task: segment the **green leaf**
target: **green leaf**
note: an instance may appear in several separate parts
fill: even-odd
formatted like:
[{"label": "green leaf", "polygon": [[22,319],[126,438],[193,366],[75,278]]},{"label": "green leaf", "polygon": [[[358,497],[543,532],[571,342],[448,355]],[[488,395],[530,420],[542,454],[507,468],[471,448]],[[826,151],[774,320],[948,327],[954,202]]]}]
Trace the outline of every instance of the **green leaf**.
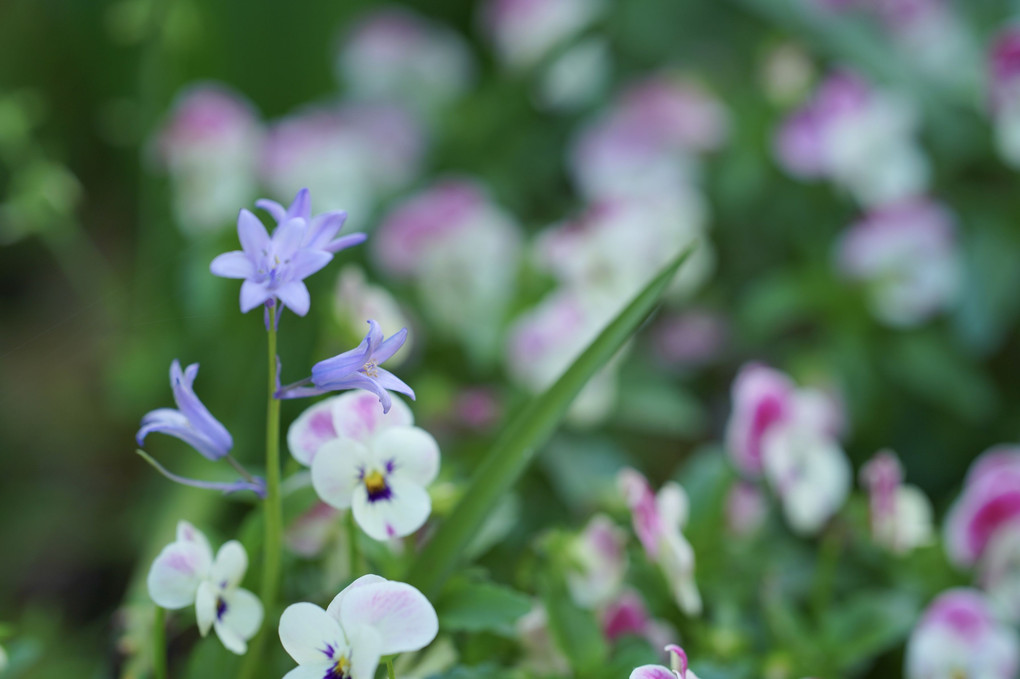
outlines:
[{"label": "green leaf", "polygon": [[430,596],[434,596],[453,569],[468,543],[498,502],[527,468],[540,447],[547,442],[576,396],[592,376],[605,365],[642,324],[653,310],[662,294],[694,247],[690,246],[680,253],[647,284],[551,387],[528,404],[507,426],[478,469],[467,490],[447,520],[440,527],[409,570],[406,578]]},{"label": "green leaf", "polygon": [[445,632],[459,631],[470,632],[488,631],[506,635],[514,635],[514,622],[531,609],[531,598],[508,587],[489,582],[475,582],[464,579],[458,579],[450,582],[439,599],[436,606],[441,628]]},{"label": "green leaf", "polygon": [[870,659],[904,640],[915,623],[919,614],[920,604],[917,597],[902,592],[890,591],[858,593],[842,604],[831,608],[826,621],[826,634],[829,647],[835,655],[834,661],[842,673],[864,660]]},{"label": "green leaf", "polygon": [[549,630],[557,646],[567,658],[576,677],[586,677],[594,674],[607,663],[609,656],[609,647],[593,612],[579,608],[572,600],[565,585],[560,578],[550,577],[544,588],[542,599],[545,606],[548,619]]}]

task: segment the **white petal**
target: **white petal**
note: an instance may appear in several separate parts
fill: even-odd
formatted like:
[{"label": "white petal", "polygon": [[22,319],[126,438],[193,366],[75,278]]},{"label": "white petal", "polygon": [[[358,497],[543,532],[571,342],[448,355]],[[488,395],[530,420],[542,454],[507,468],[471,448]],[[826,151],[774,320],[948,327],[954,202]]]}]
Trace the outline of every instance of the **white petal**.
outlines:
[{"label": "white petal", "polygon": [[683,487],[674,482],[666,482],[661,488],[655,499],[656,506],[660,515],[668,530],[682,529],[686,523],[689,515],[689,499]]},{"label": "white petal", "polygon": [[438,631],[438,620],[434,608],[423,594],[411,585],[405,583],[386,581],[352,589],[344,597],[340,607],[340,620],[344,628],[352,631],[368,625],[378,633],[381,643],[379,651],[384,655],[418,650],[429,644],[435,637]]},{"label": "white petal", "polygon": [[377,540],[385,540],[410,535],[424,524],[431,511],[431,501],[427,492],[415,483],[390,476],[387,481],[391,494],[389,498],[371,501],[364,485],[360,484],[353,490],[352,507],[356,522],[369,536]]},{"label": "white petal", "polygon": [[338,621],[340,620],[340,609],[341,603],[346,594],[353,589],[380,582],[388,582],[385,578],[372,574],[367,574],[358,578],[351,583],[334,598],[327,608],[327,612]]},{"label": "white petal", "polygon": [[217,599],[218,593],[216,588],[208,581],[203,581],[198,588],[195,604],[196,619],[201,636],[206,636],[210,628],[213,624],[216,618]]},{"label": "white petal", "polygon": [[332,400],[333,424],[338,434],[364,443],[377,432],[392,427],[409,426],[413,425],[413,416],[408,406],[398,399],[395,399],[389,412],[385,414],[378,396],[368,391],[358,390],[346,393]]},{"label": "white petal", "polygon": [[351,652],[350,663],[351,661],[350,673],[351,679],[373,679],[381,656],[382,641],[379,633],[375,628],[367,626],[353,628],[350,633]]},{"label": "white petal", "polygon": [[677,675],[666,667],[659,665],[645,665],[634,669],[630,674],[629,679],[677,679]]},{"label": "white petal", "polygon": [[440,457],[438,444],[430,434],[421,428],[413,427],[398,427],[384,430],[378,433],[372,443],[371,450],[375,459],[385,464],[393,462],[393,470],[388,478],[402,478],[408,480],[421,487],[425,487],[435,479],[439,469]]},{"label": "white petal", "polygon": [[356,487],[362,487],[360,480],[369,453],[365,446],[354,440],[346,438],[340,438],[328,442],[321,446],[312,463],[312,484],[321,500],[334,507],[342,509],[350,507],[353,493]]},{"label": "white petal", "polygon": [[262,623],[264,615],[264,609],[258,597],[248,590],[240,588],[233,591],[222,594],[226,607],[223,615],[217,623],[227,627],[244,640],[252,638],[258,630]]},{"label": "white petal", "polygon": [[337,434],[333,424],[333,404],[335,398],[319,402],[307,409],[293,422],[288,431],[287,440],[290,452],[297,461],[306,466],[310,466],[320,446],[330,440],[337,438]]},{"label": "white petal", "polygon": [[210,543],[204,534],[190,523],[182,520],[178,522],[176,537],[178,542],[190,542],[199,546],[208,557],[207,561],[211,564],[213,557],[213,552]]},{"label": "white petal", "polygon": [[242,655],[246,653],[247,649],[247,645],[245,640],[241,638],[239,634],[228,626],[217,620],[214,624],[214,629],[218,637],[226,649],[238,655]]},{"label": "white petal", "polygon": [[311,603],[298,603],[288,607],[281,616],[279,627],[279,635],[283,646],[289,655],[301,665],[321,665],[324,658],[332,659],[338,652],[346,654],[349,649],[340,623],[321,608]]},{"label": "white petal", "polygon": [[333,667],[333,663],[322,663],[314,665],[302,665],[295,668],[286,674],[282,679],[322,679],[327,676],[329,671]]},{"label": "white petal", "polygon": [[221,589],[228,590],[237,587],[243,579],[248,565],[248,559],[245,549],[238,540],[230,540],[219,549],[208,578]]},{"label": "white petal", "polygon": [[148,574],[147,583],[150,597],[159,606],[169,609],[180,609],[193,603],[200,583],[210,568],[208,556],[201,545],[191,542],[182,542],[178,541],[166,546],[153,563]]}]

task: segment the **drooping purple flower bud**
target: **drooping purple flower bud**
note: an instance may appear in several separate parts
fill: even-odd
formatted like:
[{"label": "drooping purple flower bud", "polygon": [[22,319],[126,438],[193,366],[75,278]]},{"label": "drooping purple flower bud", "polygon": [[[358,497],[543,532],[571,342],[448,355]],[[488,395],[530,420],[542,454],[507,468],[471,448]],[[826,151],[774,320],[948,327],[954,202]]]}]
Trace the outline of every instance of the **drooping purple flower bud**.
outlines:
[{"label": "drooping purple flower bud", "polygon": [[194,393],[193,384],[199,368],[198,364],[191,364],[182,372],[179,361],[175,359],[170,367],[170,378],[174,399],[178,409],[163,408],[154,410],[144,416],[136,438],[138,445],[142,445],[147,435],[152,432],[160,432],[179,438],[193,447],[205,457],[211,460],[217,460],[227,455],[231,449],[233,444],[231,436],[224,426],[215,419]]}]

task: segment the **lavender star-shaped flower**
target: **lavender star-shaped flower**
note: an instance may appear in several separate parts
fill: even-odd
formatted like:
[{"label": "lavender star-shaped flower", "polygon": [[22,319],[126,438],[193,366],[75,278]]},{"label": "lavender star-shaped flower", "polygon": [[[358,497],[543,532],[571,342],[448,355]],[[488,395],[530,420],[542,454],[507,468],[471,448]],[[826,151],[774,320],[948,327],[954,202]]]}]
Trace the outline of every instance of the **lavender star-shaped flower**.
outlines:
[{"label": "lavender star-shaped flower", "polygon": [[174,400],[178,409],[162,408],[151,411],[143,417],[140,428],[136,436],[137,443],[141,446],[146,436],[152,432],[161,432],[178,438],[189,444],[205,457],[211,460],[217,460],[227,455],[233,446],[232,437],[224,426],[216,420],[198,398],[193,389],[193,383],[197,375],[199,367],[197,363],[190,365],[182,372],[179,361],[175,359],[170,366],[170,378]]},{"label": "lavender star-shaped flower", "polygon": [[385,340],[380,327],[376,321],[369,319],[370,331],[356,348],[313,365],[311,377],[278,390],[275,396],[280,399],[307,397],[346,389],[363,389],[377,395],[385,413],[389,411],[392,403],[389,391],[399,392],[409,396],[413,401],[415,397],[413,390],[405,383],[380,365],[394,355],[406,341],[408,330],[404,328]]},{"label": "lavender star-shaped flower", "polygon": [[254,205],[266,211],[280,224],[295,218],[303,219],[308,225],[300,247],[324,251],[334,254],[342,250],[364,242],[367,237],[364,233],[353,233],[338,238],[334,238],[346,221],[347,215],[346,211],[333,211],[311,217],[310,194],[308,188],[303,188],[296,195],[289,208],[284,209],[282,205],[273,200],[265,199],[258,199]]}]

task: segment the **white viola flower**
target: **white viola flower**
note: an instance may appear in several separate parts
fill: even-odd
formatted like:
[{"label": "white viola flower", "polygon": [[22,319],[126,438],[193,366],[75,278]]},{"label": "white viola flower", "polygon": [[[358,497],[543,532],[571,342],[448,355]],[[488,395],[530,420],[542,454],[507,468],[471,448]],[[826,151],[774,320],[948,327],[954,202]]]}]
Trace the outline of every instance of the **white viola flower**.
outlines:
[{"label": "white viola flower", "polygon": [[431,512],[431,501],[426,488],[438,474],[440,459],[438,444],[429,433],[413,425],[413,417],[407,407],[398,401],[393,402],[390,412],[384,414],[377,397],[369,392],[352,391],[314,405],[297,419],[287,435],[292,454],[301,462],[311,466],[312,484],[321,500],[338,509],[351,509],[358,524],[370,536],[379,541],[409,535],[422,526]]},{"label": "white viola flower", "polygon": [[627,564],[625,545],[625,535],[606,515],[598,514],[591,519],[581,534],[572,540],[569,551],[573,567],[567,574],[567,584],[573,599],[578,605],[587,608],[597,608],[616,595],[623,581]]},{"label": "white viola flower", "polygon": [[630,679],[698,679],[697,675],[689,669],[687,656],[681,647],[671,643],[664,648],[670,655],[670,668],[659,665],[645,665],[634,669],[630,675]]},{"label": "white viola flower", "polygon": [[181,609],[194,603],[200,632],[204,637],[212,627],[226,648],[239,655],[246,653],[248,641],[257,631],[263,619],[263,606],[255,595],[239,586],[247,569],[247,554],[240,542],[233,540],[224,544],[213,558],[212,548],[203,533],[189,523],[182,520],[177,526],[177,540],[164,548],[153,564],[148,574],[147,583],[150,596],[157,605],[167,609]]},{"label": "white viola flower", "polygon": [[762,460],[766,479],[779,496],[787,522],[795,532],[805,535],[815,534],[840,509],[851,488],[852,472],[845,454],[836,441],[813,427],[802,425],[795,420],[771,426],[762,438]]},{"label": "white viola flower", "polygon": [[905,553],[917,547],[928,544],[932,541],[934,531],[931,505],[924,493],[915,486],[902,484],[903,471],[898,459],[892,451],[885,450],[880,452],[861,469],[861,481],[869,493],[870,515],[872,534],[876,542],[896,553]]},{"label": "white viola flower", "polygon": [[984,679],[1014,679],[1020,669],[1020,647],[1015,630],[995,620],[988,601],[980,592],[964,587],[943,592],[930,604],[913,630],[907,643],[904,674],[907,679],[955,679],[959,677],[968,677]]},{"label": "white viola flower", "polygon": [[382,656],[419,650],[431,643],[438,633],[438,620],[435,610],[425,596],[410,584],[386,580],[376,575],[365,575],[355,581],[337,595],[325,610],[311,603],[299,603],[289,606],[281,616],[279,630],[282,646],[299,666],[286,675],[284,679],[372,679]]},{"label": "white viola flower", "polygon": [[632,515],[633,527],[649,559],[658,564],[666,579],[681,610],[690,615],[699,615],[702,607],[701,597],[694,578],[695,558],[693,548],[681,532],[688,519],[689,501],[686,493],[680,485],[674,482],[664,484],[657,495],[653,492],[646,478],[634,469],[627,468],[621,471],[618,477],[618,484]]},{"label": "white viola flower", "polygon": [[569,661],[560,650],[554,641],[549,626],[548,614],[541,602],[536,602],[528,613],[520,617],[515,624],[517,639],[523,650],[522,664],[524,668],[541,676],[552,675],[566,675],[570,673]]},{"label": "white viola flower", "polygon": [[556,47],[569,41],[579,34],[597,18],[604,8],[603,0],[487,0],[483,6],[482,25],[493,43],[499,59],[507,66],[514,69],[527,69],[537,64]]}]

